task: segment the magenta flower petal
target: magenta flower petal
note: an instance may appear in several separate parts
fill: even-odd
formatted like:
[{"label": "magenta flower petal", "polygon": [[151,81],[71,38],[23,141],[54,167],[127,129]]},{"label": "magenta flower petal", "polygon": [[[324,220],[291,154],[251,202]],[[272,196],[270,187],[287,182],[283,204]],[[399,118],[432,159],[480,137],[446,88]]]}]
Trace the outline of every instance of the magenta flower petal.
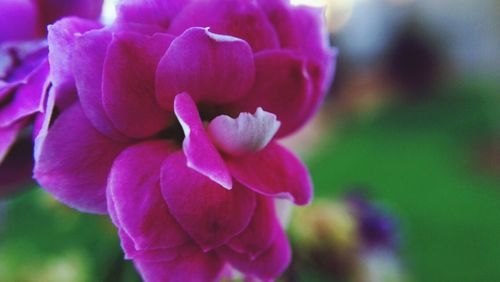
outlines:
[{"label": "magenta flower petal", "polygon": [[237,112],[253,112],[259,107],[276,114],[282,125],[277,135],[280,136],[286,135],[295,131],[307,121],[305,113],[311,103],[312,89],[312,84],[307,70],[305,61],[292,53],[285,51],[268,51],[259,53],[255,56],[256,72],[256,80],[253,88],[247,96],[232,105],[233,110]]},{"label": "magenta flower petal", "polygon": [[34,174],[41,186],[59,200],[69,206],[82,211],[96,213],[106,213],[106,181],[114,159],[124,148],[126,144],[113,141],[99,133],[89,122],[85,116],[79,104],[74,104],[60,115],[49,130],[45,139],[40,148],[38,159],[35,166]]},{"label": "magenta flower petal", "polygon": [[108,46],[112,39],[112,35],[110,31],[105,28],[100,30],[92,30],[76,38],[74,48],[71,68],[72,68],[82,108],[92,125],[102,133],[116,140],[126,140],[127,138],[116,129],[109,119],[103,107],[102,100],[102,79],[104,62]]},{"label": "magenta flower petal", "polygon": [[166,282],[189,281],[215,281],[223,269],[224,263],[214,252],[206,253],[200,251],[188,257],[182,257],[172,261],[152,262],[140,260],[135,260],[134,262],[142,277],[145,282]]},{"label": "magenta flower petal", "polygon": [[237,100],[247,94],[254,82],[255,70],[252,51],[246,42],[234,37],[215,34],[205,28],[194,27],[187,30],[173,41],[171,45],[158,65],[156,85],[158,102],[164,109],[171,109],[175,95],[187,91],[195,101],[208,101],[212,103],[225,103]]},{"label": "magenta flower petal", "polygon": [[273,243],[270,248],[256,258],[253,259],[247,255],[238,253],[233,251],[229,248],[226,247],[219,250],[219,254],[234,267],[245,274],[249,278],[258,278],[264,280],[273,280],[280,276],[288,266],[291,260],[291,248],[284,231],[280,228],[278,228]]},{"label": "magenta flower petal", "polygon": [[227,158],[227,163],[233,176],[244,185],[253,190],[264,195],[291,199],[295,204],[302,205],[308,204],[311,200],[312,194],[312,183],[308,171],[301,161],[285,148],[273,142],[260,152],[237,158]]},{"label": "magenta flower petal", "polygon": [[128,136],[136,138],[144,138],[156,134],[173,121],[173,116],[160,108],[156,101],[154,84],[157,64],[167,49],[174,37],[166,34],[156,34],[152,36],[146,36],[135,33],[123,32],[114,35],[113,40],[108,49],[108,55],[104,63],[103,96],[103,104],[106,112],[116,128]]},{"label": "magenta flower petal", "polygon": [[206,251],[220,246],[226,243],[247,227],[253,215],[256,204],[255,193],[236,183],[230,191],[224,189],[214,182],[186,166],[186,158],[182,152],[178,152],[167,158],[162,167],[161,178],[162,193],[172,214],[187,233]]},{"label": "magenta flower petal", "polygon": [[275,214],[274,202],[272,199],[262,196],[257,196],[257,202],[256,209],[251,221],[246,229],[241,233],[231,240],[228,244],[229,247],[236,252],[248,255],[253,259],[254,259],[268,249],[273,243],[278,229],[281,228],[278,220]]},{"label": "magenta flower petal", "polygon": [[6,41],[23,40],[29,40],[35,38],[40,35],[40,31],[38,27],[38,17],[36,4],[31,0],[4,0],[0,2],[0,42]]},{"label": "magenta flower petal", "polygon": [[83,33],[89,30],[99,28],[100,24],[96,22],[74,17],[69,17],[61,20],[48,27],[49,61],[51,68],[51,80],[52,84],[55,89],[57,98],[56,98],[58,106],[64,108],[72,104],[77,98],[71,62],[72,60],[75,43],[75,34]]},{"label": "magenta flower petal", "polygon": [[194,1],[183,10],[179,14],[172,23],[169,32],[178,35],[187,29],[194,26],[205,27],[209,27],[212,32],[238,37],[248,42],[254,51],[278,48],[279,44],[278,38],[270,22],[257,4],[253,1],[217,0],[209,1]]},{"label": "magenta flower petal", "polygon": [[303,6],[290,7],[288,3],[283,3],[283,1],[273,1],[263,5],[270,20],[276,29],[282,48],[293,50],[306,57],[317,65],[317,73],[318,95],[324,96],[333,78],[334,64],[337,52],[334,48],[330,47],[325,25],[324,11],[323,8],[318,8]]},{"label": "magenta flower petal", "polygon": [[[153,248],[141,248],[136,244],[128,233],[121,226],[121,222],[118,216],[115,203],[111,191],[108,186],[107,193],[107,201],[108,213],[113,223],[117,226],[122,248],[125,254],[125,259],[138,259],[146,261],[169,261],[175,259],[180,256],[185,256],[198,251],[199,249],[196,245],[191,242],[172,247],[166,247],[160,246]],[[161,200],[161,194],[159,198]]]},{"label": "magenta flower petal", "polygon": [[186,92],[175,97],[175,113],[184,130],[185,138],[183,144],[183,149],[187,159],[187,166],[206,176],[227,189],[231,189],[232,185],[232,180],[228,169],[224,161],[210,140],[204,128],[197,109],[195,103]]},{"label": "magenta flower petal", "polygon": [[121,0],[117,7],[118,21],[123,22],[130,22],[144,24],[161,26],[165,28],[169,26],[173,17],[185,6],[192,0],[171,0],[167,1],[157,0]]},{"label": "magenta flower petal", "polygon": [[55,102],[55,92],[53,87],[47,91],[44,103],[43,111],[37,114],[33,123],[33,138],[34,142],[33,155],[35,162],[38,161],[40,155],[40,151],[46,138],[48,131],[54,116]]},{"label": "magenta flower petal", "polygon": [[92,19],[96,19],[100,16],[104,0],[70,0],[72,1],[64,0],[35,0],[35,2],[38,2],[39,10],[40,15],[41,13],[41,22],[42,28],[49,24],[54,22],[59,19],[66,16],[76,16],[84,18]]},{"label": "magenta flower petal", "polygon": [[185,250],[178,247],[153,249],[137,249],[135,244],[128,233],[126,233],[123,229],[119,229],[118,232],[122,248],[125,254],[125,259],[141,260],[150,262],[165,261],[170,261],[176,259],[180,255],[179,251],[183,251]]},{"label": "magenta flower petal", "polygon": [[0,127],[8,126],[14,122],[27,117],[42,110],[44,95],[48,86],[48,80],[49,66],[47,61],[43,61],[28,77],[26,83],[19,87],[10,102],[1,108],[0,115]]},{"label": "magenta flower petal", "polygon": [[[23,84],[26,84],[29,77],[33,70],[46,60],[48,50],[46,41],[41,40],[32,40],[34,41],[7,42],[0,45],[0,61],[2,66],[0,72],[1,77],[0,82],[6,83],[6,85],[0,85],[0,97],[4,97],[4,92],[3,88],[6,86],[14,86],[16,87]],[[15,88],[14,87],[10,87],[9,91]]]},{"label": "magenta flower petal", "polygon": [[148,249],[169,248],[178,246],[188,241],[188,236],[170,214],[167,206],[161,194],[160,181],[161,166],[166,157],[177,148],[169,142],[157,140],[158,141],[148,141],[131,146],[124,150],[114,162],[108,180],[108,197],[112,198],[117,218],[117,226],[123,229],[130,237],[137,249]]},{"label": "magenta flower petal", "polygon": [[260,151],[270,142],[278,130],[281,123],[276,119],[276,115],[265,111],[259,107],[254,114],[246,113],[240,113],[238,117],[234,119],[226,115],[222,115],[218,116],[210,122],[207,130],[212,140],[218,148],[224,152],[233,156],[239,156]]},{"label": "magenta flower petal", "polygon": [[[327,33],[325,29],[325,24],[324,9],[305,6],[298,6],[290,7],[290,4],[285,1],[272,1],[260,0],[262,6],[272,24],[276,30],[280,41],[281,47],[285,49],[292,49],[298,51],[303,55],[309,58],[313,58],[318,61],[325,59],[325,55],[331,48],[329,45]],[[330,64],[332,62],[324,62]]]}]

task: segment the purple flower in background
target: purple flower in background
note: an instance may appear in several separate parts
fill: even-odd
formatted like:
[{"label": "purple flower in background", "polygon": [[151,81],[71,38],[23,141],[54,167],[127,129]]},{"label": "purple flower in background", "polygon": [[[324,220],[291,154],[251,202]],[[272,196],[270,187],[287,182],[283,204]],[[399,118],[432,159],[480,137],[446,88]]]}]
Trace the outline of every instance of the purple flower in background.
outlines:
[{"label": "purple flower in background", "polygon": [[47,25],[52,22],[64,16],[75,15],[92,18],[96,18],[100,15],[102,0],[83,0],[73,1],[51,0],[0,0],[0,165],[0,177],[1,189],[0,196],[4,195],[13,187],[24,183],[32,176],[29,167],[32,160],[32,155],[26,152],[26,145],[23,150],[12,150],[12,154],[19,151],[19,155],[6,157],[16,140],[22,140],[23,144],[31,141],[31,131],[24,129],[33,124],[34,116],[42,111],[48,84],[49,67],[47,60],[48,49],[45,37]]},{"label": "purple flower in background", "polygon": [[0,0],[0,42],[11,41],[24,41],[45,38],[47,25],[52,23],[65,16],[78,16],[91,19],[95,19],[100,17],[103,0],[5,0]]},{"label": "purple flower in background", "polygon": [[393,250],[397,249],[399,242],[397,222],[395,221],[394,217],[371,202],[365,194],[361,192],[352,192],[345,197],[345,200],[358,222],[359,228],[360,239],[365,249],[384,249]]},{"label": "purple flower in background", "polygon": [[278,277],[290,262],[290,246],[276,215],[273,198],[287,198],[299,205],[310,203],[313,188],[307,169],[293,154],[275,141],[296,131],[317,111],[332,78],[335,53],[329,46],[320,9],[291,6],[287,1],[202,0],[140,1],[124,0],[118,4],[118,18],[112,26],[102,27],[97,23],[76,18],[66,18],[49,27],[49,58],[52,85],[35,148],[35,177],[42,187],[63,203],[84,212],[109,213],[118,231],[126,257],[132,259],[146,281],[206,281],[217,279],[234,268],[250,279],[270,280]]}]

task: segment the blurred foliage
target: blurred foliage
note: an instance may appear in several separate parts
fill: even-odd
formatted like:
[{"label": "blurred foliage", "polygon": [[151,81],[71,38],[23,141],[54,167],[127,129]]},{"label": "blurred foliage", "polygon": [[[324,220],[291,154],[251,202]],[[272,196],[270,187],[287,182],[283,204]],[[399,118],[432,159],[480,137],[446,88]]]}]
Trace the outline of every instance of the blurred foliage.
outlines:
[{"label": "blurred foliage", "polygon": [[111,281],[140,281],[130,264],[124,261],[113,226],[105,216],[99,216],[80,213],[58,203],[42,190],[33,189],[10,201],[3,224],[3,230],[0,234],[0,281],[25,282],[62,282]]},{"label": "blurred foliage", "polygon": [[500,175],[481,169],[476,157],[477,152],[484,140],[498,137],[500,130],[500,90],[497,85],[476,81],[462,81],[442,88],[430,99],[389,106],[377,113],[338,121],[336,128],[325,140],[322,147],[309,163],[316,189],[315,197],[326,197],[339,196],[350,187],[359,186],[369,187],[372,196],[390,208],[402,222],[404,254],[414,281],[438,282],[447,281],[500,281],[500,240]]}]

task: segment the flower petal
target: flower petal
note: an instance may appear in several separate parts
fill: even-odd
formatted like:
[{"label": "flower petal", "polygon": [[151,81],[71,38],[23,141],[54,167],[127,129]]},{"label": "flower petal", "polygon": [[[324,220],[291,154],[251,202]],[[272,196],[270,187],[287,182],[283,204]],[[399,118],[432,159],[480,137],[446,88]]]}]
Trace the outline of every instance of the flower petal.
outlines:
[{"label": "flower petal", "polygon": [[48,34],[47,38],[49,47],[49,53],[48,57],[50,65],[51,81],[56,92],[58,106],[64,108],[72,104],[76,99],[76,89],[71,62],[72,62],[73,53],[75,42],[75,34],[83,33],[89,30],[99,28],[100,24],[96,22],[74,17],[68,17],[56,22],[52,25],[48,26]]},{"label": "flower petal", "polygon": [[0,1],[0,42],[7,41],[28,40],[33,39],[41,35],[37,23],[38,19],[36,3],[30,0],[8,0],[6,1]]},{"label": "flower petal", "polygon": [[121,223],[116,210],[116,205],[110,190],[108,187],[107,192],[107,203],[108,213],[114,225],[118,227],[118,233],[123,251],[124,251],[126,259],[139,259],[147,261],[169,261],[174,259],[181,255],[189,254],[198,250],[197,246],[191,243],[189,243],[170,248],[166,247],[167,248],[162,247],[150,249],[140,249],[135,243],[127,232],[121,227]]},{"label": "flower petal", "polygon": [[35,116],[33,124],[33,137],[34,141],[33,156],[35,161],[37,161],[39,157],[40,153],[40,149],[42,148],[50,126],[53,120],[54,113],[55,107],[55,101],[56,95],[53,87],[50,87],[47,91],[42,111]]},{"label": "flower petal", "polygon": [[278,119],[282,123],[277,135],[281,137],[294,131],[306,122],[305,113],[310,103],[312,92],[312,87],[305,61],[292,53],[285,51],[267,51],[259,53],[255,57],[256,71],[256,78],[254,86],[248,95],[228,107],[238,112],[252,112],[261,107],[270,112],[276,114]]},{"label": "flower petal", "polygon": [[46,60],[40,65],[35,69],[34,69],[27,80],[26,84],[20,86],[14,94],[12,100],[0,109],[0,127],[5,127],[21,119],[25,118],[42,110],[43,103],[47,87],[48,87],[48,80],[49,66]]},{"label": "flower petal", "polygon": [[156,25],[164,27],[168,27],[171,21],[182,8],[188,4],[192,0],[171,0],[167,1],[157,0],[121,0],[117,7],[117,13],[118,15],[117,20],[121,22],[131,22],[152,25]]},{"label": "flower petal", "polygon": [[203,27],[209,27],[212,32],[238,37],[248,42],[254,51],[278,48],[279,46],[278,38],[272,26],[259,6],[253,1],[219,0],[212,0],[208,1],[194,1],[181,12],[174,20],[169,30],[172,33],[178,35],[190,27],[196,26]]},{"label": "flower petal", "polygon": [[211,139],[219,149],[226,153],[234,156],[238,156],[259,151],[263,149],[272,139],[280,127],[280,123],[274,114],[265,111],[259,107],[253,115],[249,113],[240,113],[239,117],[234,119],[226,115],[222,115],[217,117],[211,121],[207,129]]},{"label": "flower petal", "polygon": [[176,149],[174,145],[165,141],[158,140],[143,142],[129,147],[122,152],[114,162],[108,180],[108,197],[112,197],[117,219],[117,226],[124,229],[134,243],[137,249],[148,249],[171,248],[185,243],[189,238],[176,221],[171,215],[166,204],[161,195],[160,178],[161,166],[166,157]]},{"label": "flower petal", "polygon": [[127,138],[116,129],[109,119],[103,108],[102,101],[102,76],[104,62],[107,50],[112,38],[111,32],[107,29],[102,29],[98,30],[91,30],[76,38],[71,64],[82,109],[94,127],[102,133],[116,140],[127,140]]},{"label": "flower petal", "polygon": [[175,95],[187,91],[195,101],[208,101],[212,103],[224,103],[234,101],[244,96],[250,89],[254,81],[255,70],[252,51],[246,42],[234,37],[215,34],[204,28],[195,27],[187,30],[173,41],[158,66],[156,82],[158,103],[165,109],[171,110]]},{"label": "flower petal", "polygon": [[18,87],[26,84],[33,74],[33,71],[46,61],[48,52],[47,43],[43,40],[33,40],[29,41],[25,41],[7,42],[0,44],[0,65],[2,65],[0,71],[0,100],[5,101],[6,98]]},{"label": "flower petal", "polygon": [[276,236],[272,245],[269,249],[254,259],[252,259],[246,255],[237,253],[226,247],[219,250],[219,254],[234,267],[247,275],[247,278],[254,278],[256,277],[263,280],[273,280],[279,277],[285,270],[288,266],[291,260],[291,248],[287,238],[284,232],[281,228],[277,228]]},{"label": "flower petal", "polygon": [[106,181],[112,164],[117,155],[125,148],[127,144],[115,142],[99,133],[89,122],[85,116],[79,104],[74,104],[60,115],[49,130],[45,139],[39,148],[39,155],[35,164],[34,175],[41,186],[59,200],[69,206],[84,212],[101,213],[106,213]]},{"label": "flower petal", "polygon": [[93,19],[97,19],[101,14],[103,4],[103,0],[73,0],[69,1],[65,0],[38,0],[38,1],[39,11],[41,15],[41,24],[43,29],[48,25],[63,17],[70,16],[76,16],[84,18]]},{"label": "flower petal", "polygon": [[[298,6],[292,6],[286,1],[276,1],[260,0],[259,2],[266,2],[265,4],[261,4],[270,21],[275,28],[277,32],[282,49],[292,49],[298,51],[303,55],[316,61],[320,62],[327,58],[329,52],[332,51],[329,42],[328,33],[325,27],[324,9],[302,5]],[[323,62],[330,65],[333,62]]]},{"label": "flower petal", "polygon": [[325,20],[323,8],[300,6],[290,7],[290,5],[281,1],[272,1],[272,3],[268,3],[263,6],[270,20],[276,29],[282,48],[297,51],[301,55],[306,57],[314,69],[309,72],[318,74],[312,76],[316,86],[317,96],[322,96],[317,100],[322,101],[322,98],[332,82],[337,51],[335,48],[331,48],[329,42],[328,33],[325,27]]},{"label": "flower petal", "polygon": [[159,107],[155,97],[155,75],[158,62],[165,52],[174,36],[163,34],[156,34],[152,37],[128,32],[122,32],[115,35],[108,49],[108,54],[105,60],[103,74],[103,106],[114,126],[121,132],[131,137],[138,138],[144,138],[156,134],[173,121],[173,116]]},{"label": "flower petal", "polygon": [[255,193],[236,183],[231,190],[222,189],[219,185],[209,179],[186,166],[186,160],[182,152],[177,152],[167,158],[162,167],[162,174],[161,179],[162,193],[172,214],[187,233],[206,251],[220,246],[226,243],[246,228],[251,220],[256,204]]},{"label": "flower petal", "polygon": [[135,244],[128,233],[122,229],[119,229],[118,232],[122,248],[125,254],[125,259],[138,259],[150,262],[161,261],[170,261],[175,259],[179,256],[178,247],[167,248],[147,249],[137,249]]},{"label": "flower petal", "polygon": [[200,118],[198,111],[194,102],[187,93],[176,95],[175,102],[175,113],[184,131],[185,137],[183,144],[183,149],[187,159],[187,166],[204,175],[227,189],[231,189],[232,185],[232,181],[231,176],[225,163],[206,133]]},{"label": "flower petal", "polygon": [[213,252],[208,253],[198,252],[188,257],[181,257],[173,261],[151,262],[140,260],[134,260],[135,265],[145,282],[166,282],[189,281],[215,281],[223,268],[224,262]]},{"label": "flower petal", "polygon": [[234,178],[250,189],[267,196],[271,196],[291,199],[295,204],[302,205],[308,204],[311,200],[312,196],[312,183],[308,171],[301,161],[285,148],[273,142],[268,145],[265,149],[257,153],[237,158],[227,158],[226,161]]},{"label": "flower petal", "polygon": [[231,240],[228,244],[229,247],[236,252],[248,255],[253,259],[254,259],[269,248],[273,243],[278,229],[281,228],[275,212],[273,200],[264,196],[257,196],[257,202],[256,209],[251,221],[246,229],[241,233]]}]

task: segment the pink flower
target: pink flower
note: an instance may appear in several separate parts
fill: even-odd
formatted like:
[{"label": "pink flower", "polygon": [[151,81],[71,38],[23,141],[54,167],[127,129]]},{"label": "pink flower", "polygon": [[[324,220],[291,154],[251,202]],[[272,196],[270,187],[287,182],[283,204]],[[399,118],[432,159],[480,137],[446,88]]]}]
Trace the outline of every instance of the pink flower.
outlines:
[{"label": "pink flower", "polygon": [[292,133],[302,126],[318,109],[332,76],[335,53],[328,45],[320,10],[303,7],[293,7],[285,1],[204,0],[192,1],[123,1],[118,5],[118,20],[110,27],[96,28],[94,23],[73,18],[61,20],[49,28],[49,57],[53,87],[49,97],[48,107],[54,114],[45,116],[36,145],[35,177],[44,188],[63,203],[84,212],[109,213],[116,226],[127,258],[132,259],[146,281],[208,281],[217,279],[229,268],[234,268],[250,278],[269,280],[279,277],[290,261],[290,246],[275,213],[274,198],[287,198],[299,205],[310,203],[313,188],[307,169],[295,156],[276,142],[279,138]]},{"label": "pink flower", "polygon": [[[32,156],[26,153],[26,143],[31,141],[31,132],[26,132],[25,128],[33,124],[34,116],[42,111],[48,83],[49,66],[47,60],[48,51],[45,36],[47,24],[67,15],[77,15],[85,17],[94,18],[99,16],[103,0],[82,0],[72,1],[50,0],[0,0],[0,165],[0,180],[1,186],[0,196],[7,194],[14,188],[31,178],[31,170]],[[23,141],[16,144],[16,140]]]},{"label": "pink flower", "polygon": [[0,42],[9,41],[24,41],[45,38],[47,25],[52,23],[65,16],[78,16],[91,19],[95,19],[100,17],[103,0],[5,0],[0,0]]}]

